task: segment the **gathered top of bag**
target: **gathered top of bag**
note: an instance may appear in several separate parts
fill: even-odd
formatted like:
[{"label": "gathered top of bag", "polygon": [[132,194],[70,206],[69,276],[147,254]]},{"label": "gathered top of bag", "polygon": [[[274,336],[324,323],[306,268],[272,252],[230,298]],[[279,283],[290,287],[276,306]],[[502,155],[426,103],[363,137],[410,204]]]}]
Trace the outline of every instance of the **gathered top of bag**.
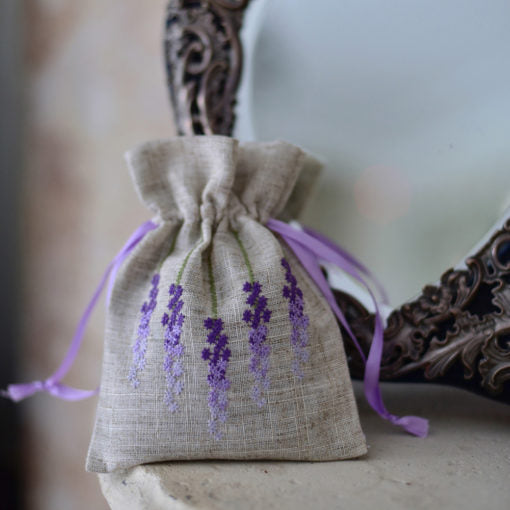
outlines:
[{"label": "gathered top of bag", "polygon": [[282,141],[263,143],[256,142],[240,144],[236,139],[222,136],[182,137],[144,143],[127,153],[126,158],[134,181],[142,202],[158,216],[156,220],[167,221],[179,220],[192,223],[206,222],[215,228],[224,228],[239,215],[247,215],[264,225],[270,217],[287,220],[298,215],[308,198],[311,187],[319,173],[321,165],[319,161],[292,144]]}]

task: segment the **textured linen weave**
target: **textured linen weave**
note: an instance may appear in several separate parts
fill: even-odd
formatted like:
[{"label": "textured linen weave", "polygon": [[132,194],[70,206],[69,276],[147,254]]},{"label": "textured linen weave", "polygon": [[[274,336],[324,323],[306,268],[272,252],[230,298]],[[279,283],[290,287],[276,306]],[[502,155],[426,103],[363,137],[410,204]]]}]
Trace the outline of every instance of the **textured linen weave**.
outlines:
[{"label": "textured linen weave", "polygon": [[295,218],[303,208],[319,169],[319,163],[299,148],[285,142],[240,144],[236,139],[220,136],[192,136],[145,143],[125,155],[138,193],[144,204],[154,213],[158,228],[148,233],[123,264],[117,275],[107,312],[102,377],[94,429],[86,463],[87,471],[106,472],[157,461],[203,459],[268,459],[320,461],[358,457],[366,453],[365,437],[361,429],[339,327],[330,307],[290,249],[263,224],[270,218]]}]

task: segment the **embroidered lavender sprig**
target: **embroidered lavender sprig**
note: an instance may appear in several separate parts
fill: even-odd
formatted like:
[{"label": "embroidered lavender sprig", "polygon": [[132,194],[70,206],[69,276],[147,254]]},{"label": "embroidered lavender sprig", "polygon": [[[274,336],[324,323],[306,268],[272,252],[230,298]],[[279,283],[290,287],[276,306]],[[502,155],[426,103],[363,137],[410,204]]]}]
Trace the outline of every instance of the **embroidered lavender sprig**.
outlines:
[{"label": "embroidered lavender sprig", "polygon": [[150,332],[150,322],[152,314],[157,304],[158,288],[160,277],[159,273],[156,273],[151,280],[152,287],[149,293],[149,300],[144,302],[141,308],[141,318],[138,328],[138,332],[136,340],[132,348],[133,358],[129,373],[128,378],[134,388],[138,387],[140,383],[139,378],[139,373],[142,372],[145,366],[145,357],[147,346],[147,342]]},{"label": "embroidered lavender sprig", "polygon": [[289,262],[283,257],[280,264],[286,269],[285,279],[289,285],[284,285],[282,293],[284,298],[289,300],[288,308],[289,318],[292,326],[291,341],[294,357],[292,368],[294,373],[299,379],[303,378],[302,364],[306,363],[309,358],[309,353],[307,348],[309,340],[308,333],[309,317],[304,312],[304,305],[303,294],[297,283],[296,279],[292,272]]},{"label": "embroidered lavender sprig", "polygon": [[250,368],[255,380],[252,390],[252,398],[259,407],[263,407],[267,400],[262,396],[264,391],[268,391],[270,384],[270,380],[268,376],[269,365],[270,347],[266,342],[267,332],[267,327],[265,324],[269,322],[271,317],[271,312],[267,307],[267,298],[262,295],[262,285],[257,281],[252,283],[246,282],[243,287],[243,291],[250,294],[245,302],[252,308],[245,309],[243,316],[243,320],[251,327],[249,334],[249,343],[252,354],[250,364]]},{"label": "embroidered lavender sprig", "polygon": [[209,362],[207,379],[210,387],[210,391],[208,399],[208,403],[210,411],[210,417],[208,421],[208,426],[210,434],[217,440],[221,439],[222,434],[218,427],[219,423],[225,423],[227,419],[227,412],[228,402],[227,393],[230,386],[230,382],[226,375],[229,359],[231,355],[231,351],[228,347],[228,337],[223,332],[224,322],[219,318],[213,318],[209,317],[204,322],[204,326],[209,332],[207,341],[211,346],[202,350],[202,358]]},{"label": "embroidered lavender sprig", "polygon": [[233,235],[237,242],[241,251],[248,273],[249,281],[244,284],[243,291],[250,294],[245,302],[252,307],[245,310],[243,316],[243,321],[250,325],[249,340],[249,344],[252,355],[250,363],[250,370],[254,377],[254,383],[252,389],[252,398],[259,407],[263,407],[267,401],[262,394],[270,388],[270,380],[268,375],[269,367],[269,359],[271,350],[270,345],[266,343],[267,335],[267,324],[270,320],[272,312],[267,307],[268,302],[266,297],[262,295],[262,285],[254,279],[254,273],[245,247],[237,231],[232,231]]},{"label": "embroidered lavender sprig", "polygon": [[[184,271],[189,259],[195,248],[192,248],[185,257],[177,275],[176,282],[171,284],[169,288],[169,301],[167,306],[169,313],[165,312],[162,317],[161,322],[164,327],[164,349],[166,353],[163,363],[163,368],[165,372],[166,384],[164,402],[172,413],[176,412],[180,408],[176,400],[184,388],[182,377],[184,373],[182,359],[185,349],[184,345],[180,342],[185,316],[181,313],[184,303],[182,299],[183,289],[180,284]],[[172,253],[175,244],[175,240],[168,254]]]},{"label": "embroidered lavender sprig", "polygon": [[167,406],[172,413],[177,411],[179,407],[176,398],[183,391],[183,384],[180,377],[183,375],[183,370],[181,358],[184,352],[184,347],[180,342],[181,333],[185,317],[181,312],[184,303],[182,299],[183,288],[178,284],[172,284],[169,289],[169,294],[170,298],[167,307],[172,314],[164,313],[161,322],[165,328],[164,335],[164,347],[166,354],[163,365],[166,376],[166,388],[164,400]]}]

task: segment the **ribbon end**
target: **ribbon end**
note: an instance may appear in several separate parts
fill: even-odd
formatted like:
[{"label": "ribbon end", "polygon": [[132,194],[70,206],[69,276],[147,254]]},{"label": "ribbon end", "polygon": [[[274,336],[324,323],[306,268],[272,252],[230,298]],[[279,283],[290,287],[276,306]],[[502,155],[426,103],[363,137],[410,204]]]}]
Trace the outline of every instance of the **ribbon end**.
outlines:
[{"label": "ribbon end", "polygon": [[11,400],[14,402],[18,402],[32,395],[38,391],[40,391],[39,385],[36,383],[31,383],[27,384],[13,384],[8,386],[6,390],[0,390],[0,396]]},{"label": "ribbon end", "polygon": [[92,390],[83,390],[67,386],[60,383],[55,383],[48,389],[48,393],[54,396],[63,400],[72,401],[77,401],[86,399],[94,396],[99,393],[99,388]]},{"label": "ribbon end", "polygon": [[399,425],[408,433],[417,437],[424,438],[428,437],[429,427],[429,421],[423,418],[415,416],[406,416],[396,421],[395,424]]}]

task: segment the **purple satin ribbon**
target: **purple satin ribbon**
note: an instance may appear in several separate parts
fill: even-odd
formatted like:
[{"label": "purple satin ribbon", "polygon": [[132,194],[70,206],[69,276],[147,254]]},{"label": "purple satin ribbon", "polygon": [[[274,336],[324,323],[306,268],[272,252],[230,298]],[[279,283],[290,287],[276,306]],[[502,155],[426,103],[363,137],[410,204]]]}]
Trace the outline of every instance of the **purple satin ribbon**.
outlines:
[{"label": "purple satin ribbon", "polygon": [[131,236],[122,249],[108,266],[91,300],[81,318],[63,362],[59,367],[50,377],[43,381],[36,381],[29,383],[9,385],[6,391],[1,391],[0,395],[17,402],[26,398],[38,392],[46,392],[61,399],[71,401],[78,401],[96,395],[100,389],[90,390],[83,390],[67,386],[60,382],[68,372],[72,366],[80,348],[89,318],[105,286],[109,276],[107,302],[109,302],[116,274],[120,266],[128,255],[149,231],[158,227],[154,222],[148,221],[139,227]]},{"label": "purple satin ribbon", "polygon": [[[428,420],[413,416],[398,417],[388,412],[384,405],[379,385],[379,376],[383,345],[383,333],[384,327],[375,296],[361,274],[373,280],[384,300],[386,296],[382,287],[366,268],[351,255],[320,234],[310,229],[298,230],[285,223],[271,218],[267,223],[268,228],[282,237],[293,251],[301,263],[322,292],[335,314],[350,336],[365,363],[365,375],[364,382],[365,396],[372,407],[380,416],[394,424],[402,427],[410,433],[423,438],[428,434]],[[92,298],[78,324],[76,331],[64,360],[54,374],[44,381],[35,381],[30,383],[9,385],[6,391],[1,391],[0,395],[18,401],[43,391],[62,399],[72,401],[80,400],[96,395],[100,389],[82,390],[64,385],[60,382],[71,368],[80,348],[89,318],[109,278],[107,301],[109,303],[115,278],[120,266],[128,255],[149,231],[158,227],[154,222],[147,221],[135,231],[122,249],[108,266]],[[375,330],[368,358],[365,355],[338,305],[320,266],[320,261],[331,262],[361,283],[368,291],[374,303],[375,309]]]},{"label": "purple satin ribbon", "polygon": [[[370,272],[351,255],[320,234],[310,229],[304,231],[296,229],[286,223],[271,218],[267,223],[267,227],[282,237],[292,250],[321,291],[335,314],[350,336],[365,363],[364,391],[367,399],[372,408],[383,418],[396,425],[400,426],[413,435],[420,437],[426,437],[428,433],[428,420],[414,416],[399,417],[390,413],[384,405],[379,384],[379,378],[383,347],[383,340],[384,326],[377,302],[372,291],[360,273],[370,277]],[[375,306],[375,326],[372,344],[367,359],[338,305],[320,266],[320,261],[333,263],[363,285],[369,293]],[[386,297],[383,291],[382,296]]]}]

